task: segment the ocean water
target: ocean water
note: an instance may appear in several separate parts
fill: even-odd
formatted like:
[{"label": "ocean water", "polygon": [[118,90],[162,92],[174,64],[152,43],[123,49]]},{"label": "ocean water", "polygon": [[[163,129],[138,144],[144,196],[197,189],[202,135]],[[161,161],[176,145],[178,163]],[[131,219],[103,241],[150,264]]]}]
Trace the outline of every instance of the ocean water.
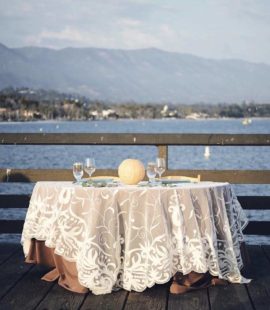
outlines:
[{"label": "ocean water", "polygon": [[[231,133],[265,133],[270,134],[270,119],[253,119],[250,125],[244,126],[240,119],[216,119],[194,120],[166,119],[162,120],[117,120],[95,121],[76,121],[72,122],[64,121],[28,122],[0,122],[0,132],[27,133],[102,133]],[[97,168],[117,168],[121,161],[128,157],[138,158],[145,164],[149,161],[153,161],[157,155],[157,148],[153,146],[40,146],[15,145],[0,145],[0,168],[71,168],[74,161],[82,161],[87,157],[95,157]],[[270,170],[270,147],[210,146],[210,158],[204,158],[204,146],[169,146],[169,167],[185,169],[247,169]],[[270,195],[270,185],[233,185],[237,195]],[[31,193],[34,184],[12,183],[0,183],[0,193]],[[15,209],[5,210],[0,208],[0,218],[24,219],[26,210]],[[270,220],[270,211],[250,211],[246,213],[250,219],[263,221]],[[270,238],[249,237],[249,243],[259,243],[270,244]],[[19,241],[19,236],[14,236],[12,240]],[[2,236],[2,238],[11,238],[10,236]]]}]

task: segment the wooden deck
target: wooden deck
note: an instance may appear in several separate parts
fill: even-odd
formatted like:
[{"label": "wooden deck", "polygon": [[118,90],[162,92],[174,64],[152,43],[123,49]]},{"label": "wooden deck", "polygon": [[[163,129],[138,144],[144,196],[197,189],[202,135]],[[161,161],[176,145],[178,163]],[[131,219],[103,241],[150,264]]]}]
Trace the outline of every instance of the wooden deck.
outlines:
[{"label": "wooden deck", "polygon": [[252,264],[250,270],[249,275],[253,280],[250,284],[246,285],[231,284],[225,287],[211,287],[211,288],[176,296],[169,294],[169,283],[162,285],[157,285],[141,293],[129,292],[122,290],[111,294],[96,296],[90,293],[83,295],[70,292],[62,288],[55,283],[50,283],[40,280],[41,276],[49,269],[40,266],[25,264],[21,246],[17,244],[6,244],[2,243],[0,246],[0,309],[6,310],[27,309],[50,309],[54,310],[61,309],[66,309],[70,310],[75,309],[92,309],[96,310],[111,309],[132,309],[141,310],[145,309],[158,310],[176,309],[191,310],[196,309],[221,310],[225,309],[246,310],[258,309],[256,310],[270,309],[270,246],[248,246],[248,250]]}]

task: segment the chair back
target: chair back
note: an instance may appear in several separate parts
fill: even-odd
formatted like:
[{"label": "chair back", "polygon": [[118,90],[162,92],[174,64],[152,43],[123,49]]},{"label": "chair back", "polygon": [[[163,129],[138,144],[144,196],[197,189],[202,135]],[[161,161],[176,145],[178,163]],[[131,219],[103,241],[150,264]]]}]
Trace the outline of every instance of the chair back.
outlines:
[{"label": "chair back", "polygon": [[96,179],[107,179],[120,180],[119,177],[113,176],[105,176],[101,175],[103,176],[94,176],[90,178],[95,180]]},{"label": "chair back", "polygon": [[170,180],[177,180],[184,181],[199,182],[201,181],[201,177],[198,173],[197,177],[181,176],[170,176],[162,177],[162,179],[167,180],[165,179]]}]

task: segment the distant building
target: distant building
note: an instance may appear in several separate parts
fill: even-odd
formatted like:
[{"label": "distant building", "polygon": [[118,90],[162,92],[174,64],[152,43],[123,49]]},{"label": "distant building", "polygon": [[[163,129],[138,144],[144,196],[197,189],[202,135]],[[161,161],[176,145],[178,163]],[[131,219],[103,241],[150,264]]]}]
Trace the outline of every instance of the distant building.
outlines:
[{"label": "distant building", "polygon": [[178,116],[178,114],[177,110],[172,110],[167,106],[169,105],[164,105],[163,108],[160,113],[161,113],[161,116],[165,118],[176,117]]},{"label": "distant building", "polygon": [[208,114],[204,113],[192,113],[188,115],[184,118],[189,119],[204,119],[208,117]]},{"label": "distant building", "polygon": [[118,118],[119,116],[116,112],[116,111],[112,109],[108,109],[106,110],[102,110],[102,115],[103,119],[114,118]]}]

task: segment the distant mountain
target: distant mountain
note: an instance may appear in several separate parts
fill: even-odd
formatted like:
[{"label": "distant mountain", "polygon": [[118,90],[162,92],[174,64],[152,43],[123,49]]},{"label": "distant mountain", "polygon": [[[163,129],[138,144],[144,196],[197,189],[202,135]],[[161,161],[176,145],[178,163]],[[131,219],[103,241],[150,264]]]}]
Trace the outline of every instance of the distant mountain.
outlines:
[{"label": "distant mountain", "polygon": [[215,60],[202,58],[187,54],[173,53],[153,48],[134,50],[119,50],[95,48],[68,48],[57,50],[35,47],[9,48],[0,43],[0,89],[10,86],[17,87],[26,87],[52,89],[63,92],[81,94],[93,99],[116,101],[160,102],[179,102],[186,103],[205,102],[209,103],[224,102],[240,102],[244,100],[260,102],[270,102],[270,65],[252,63],[240,60]]}]

